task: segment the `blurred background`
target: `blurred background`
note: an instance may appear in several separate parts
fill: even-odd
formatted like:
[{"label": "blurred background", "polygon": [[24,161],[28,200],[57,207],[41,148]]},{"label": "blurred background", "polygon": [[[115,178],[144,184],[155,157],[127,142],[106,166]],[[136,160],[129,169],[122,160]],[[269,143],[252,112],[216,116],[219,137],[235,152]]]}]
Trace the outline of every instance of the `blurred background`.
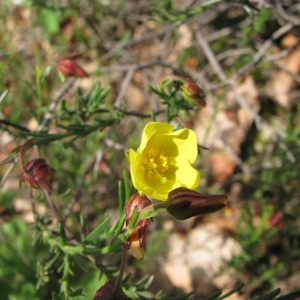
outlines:
[{"label": "blurred background", "polygon": [[[153,293],[176,286],[176,293],[194,291],[198,297],[205,297],[220,289],[227,291],[244,281],[245,287],[231,299],[249,299],[279,287],[286,293],[299,288],[300,274],[300,190],[300,103],[300,46],[300,4],[297,0],[251,1],[153,0],[149,1],[91,0],[40,1],[2,0],[0,5],[0,161],[5,160],[10,152],[24,142],[24,133],[37,132],[60,134],[66,124],[93,124],[93,120],[105,120],[114,108],[118,113],[119,119],[102,130],[75,140],[66,148],[67,139],[39,147],[40,155],[50,161],[56,172],[54,199],[61,210],[69,210],[68,224],[76,236],[79,232],[77,219],[80,213],[85,217],[88,230],[92,230],[107,213],[116,221],[118,217],[118,181],[122,179],[124,169],[128,169],[128,162],[124,154],[130,148],[138,147],[143,126],[151,120],[151,112],[155,112],[157,120],[164,120],[162,101],[148,86],[156,87],[162,77],[172,74],[194,79],[205,92],[207,107],[185,113],[186,124],[197,133],[199,144],[210,150],[201,150],[195,166],[201,171],[200,193],[226,193],[229,199],[227,208],[213,215],[185,221],[175,221],[164,213],[151,222],[144,261],[137,261],[129,256],[127,270],[131,275],[131,280],[137,280],[145,274],[155,275],[149,290]],[[34,220],[28,188],[18,188],[20,170],[19,163],[11,162],[0,167],[0,289],[8,299],[49,299],[50,291],[58,289],[58,275],[53,273],[47,283],[37,291],[36,287],[38,262],[46,257],[47,248],[33,245]],[[95,271],[88,274],[78,273],[74,281],[84,286],[90,298],[100,285]],[[77,78],[62,75],[71,75],[60,66],[67,60],[86,71]],[[52,214],[41,197],[34,200],[38,213],[46,217]],[[106,96],[104,100],[96,105],[89,102],[89,96],[96,93]],[[104,258],[103,265],[117,265],[119,255]],[[27,155],[30,160],[37,154],[30,150]]]}]

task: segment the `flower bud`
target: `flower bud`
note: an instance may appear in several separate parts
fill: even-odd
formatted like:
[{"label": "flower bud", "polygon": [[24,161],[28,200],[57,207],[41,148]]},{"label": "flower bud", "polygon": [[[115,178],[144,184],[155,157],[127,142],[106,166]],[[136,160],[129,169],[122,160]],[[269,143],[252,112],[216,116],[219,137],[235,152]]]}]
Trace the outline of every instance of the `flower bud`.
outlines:
[{"label": "flower bud", "polygon": [[25,164],[24,159],[25,151],[28,145],[32,144],[34,141],[34,139],[29,139],[21,146],[20,155],[20,159],[22,171],[20,177],[19,181],[19,185],[21,188],[22,182],[26,182],[28,184],[33,188],[37,188],[42,187],[50,193],[52,189],[51,185],[53,180],[54,180],[55,170],[47,164],[45,159],[41,158],[35,159],[30,161]]},{"label": "flower bud", "polygon": [[[146,242],[146,239],[148,231],[148,224],[149,218],[144,220],[140,220],[128,239],[128,243],[130,247],[133,256],[138,259],[142,260],[144,256],[144,250]],[[141,196],[141,195],[135,192],[130,198],[125,207],[125,212],[127,216],[126,221],[126,226],[128,230],[130,224],[131,218],[136,207],[138,213],[142,212],[142,209],[150,205],[151,205],[151,201],[145,196]]]},{"label": "flower bud", "polygon": [[187,101],[202,107],[204,107],[206,106],[205,95],[203,90],[190,78],[186,78],[184,82],[181,86],[181,89],[182,95],[185,99]]},{"label": "flower bud", "polygon": [[25,166],[26,170],[22,172],[20,178],[19,183],[20,187],[23,181],[24,183],[24,181],[28,184],[33,188],[37,188],[41,187],[45,189],[49,192],[51,192],[52,188],[51,184],[54,179],[55,172],[56,171],[47,164],[45,159],[39,158],[34,160],[27,162]]},{"label": "flower bud", "polygon": [[283,214],[281,212],[277,211],[275,212],[274,212],[269,216],[268,221],[269,225],[273,226],[271,227],[276,227],[280,229],[283,229],[284,227],[284,221]]},{"label": "flower bud", "polygon": [[222,194],[218,195],[210,195],[202,194],[192,190],[185,188],[181,187],[173,190],[169,193],[167,202],[166,204],[166,208],[169,213],[170,214],[177,219],[182,220],[195,216],[203,215],[215,212],[221,209],[226,206],[226,202],[227,196]]},{"label": "flower bud", "polygon": [[70,59],[64,59],[59,62],[57,67],[59,71],[65,75],[66,76],[83,77],[87,77],[89,76],[87,72],[83,70],[80,66]]},{"label": "flower bud", "polygon": [[205,95],[204,91],[195,83],[195,81],[190,78],[185,78],[181,76],[175,75],[169,75],[164,77],[159,81],[158,86],[159,90],[162,91],[164,86],[164,83],[169,81],[172,80],[177,90],[180,88],[181,93],[185,100],[188,102],[201,107],[205,107],[206,106]]}]

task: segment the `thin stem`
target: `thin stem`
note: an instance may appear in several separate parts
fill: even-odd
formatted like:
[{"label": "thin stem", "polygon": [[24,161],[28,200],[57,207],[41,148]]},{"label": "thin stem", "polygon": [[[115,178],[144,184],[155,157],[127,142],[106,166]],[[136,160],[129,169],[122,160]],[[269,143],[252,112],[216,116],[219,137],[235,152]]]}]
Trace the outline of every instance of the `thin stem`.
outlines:
[{"label": "thin stem", "polygon": [[34,216],[34,220],[37,221],[37,216],[38,216],[36,208],[36,205],[33,198],[33,192],[31,188],[30,189],[29,195],[30,201],[32,212]]},{"label": "thin stem", "polygon": [[0,181],[0,187],[3,187],[4,184],[9,175],[13,169],[15,165],[16,161],[17,163],[17,159],[18,158],[14,157],[12,158],[12,162],[8,168],[5,172]]},{"label": "thin stem", "polygon": [[24,157],[26,149],[28,145],[33,143],[34,139],[30,139],[26,141],[22,146],[19,154],[21,165],[22,170],[24,174],[25,175],[30,176],[30,175],[27,169],[24,161]]},{"label": "thin stem", "polygon": [[63,222],[65,222],[71,213],[73,208],[73,207],[80,197],[82,193],[82,189],[86,178],[93,168],[95,164],[95,159],[93,159],[87,167],[82,176],[81,179],[77,185],[75,194],[74,196],[69,203],[65,210],[63,218]]},{"label": "thin stem", "polygon": [[116,281],[113,289],[112,290],[112,299],[117,299],[122,280],[125,267],[126,263],[127,254],[127,250],[125,245],[126,244],[122,243],[122,249],[123,247],[121,263],[120,268],[119,274]]},{"label": "thin stem", "polygon": [[53,113],[63,98],[63,97],[66,93],[74,84],[76,80],[76,78],[70,78],[65,84],[59,92],[57,96],[51,103],[48,109],[48,111],[44,116],[42,121],[37,130],[37,132],[41,132],[46,126],[48,126],[53,116]]},{"label": "thin stem", "polygon": [[13,127],[14,128],[19,129],[26,132],[30,132],[30,130],[29,129],[18,124],[16,124],[7,120],[0,119],[0,124],[2,124]]},{"label": "thin stem", "polygon": [[154,114],[154,116],[164,113],[164,111],[163,110],[155,111],[151,111],[151,113],[149,114],[145,114],[134,111],[129,111],[120,109],[119,111],[125,115],[128,116],[135,116],[141,118],[151,118]]},{"label": "thin stem", "polygon": [[63,220],[56,205],[51,198],[48,191],[45,189],[43,189],[48,203],[55,216],[60,223],[63,223]]},{"label": "thin stem", "polygon": [[49,192],[45,189],[43,189],[45,195],[47,200],[48,204],[50,207],[53,213],[58,221],[63,227],[65,231],[67,236],[69,239],[73,239],[74,238],[72,234],[67,227],[66,228],[65,222],[62,216],[61,216],[59,211],[58,208],[55,203],[50,196]]}]

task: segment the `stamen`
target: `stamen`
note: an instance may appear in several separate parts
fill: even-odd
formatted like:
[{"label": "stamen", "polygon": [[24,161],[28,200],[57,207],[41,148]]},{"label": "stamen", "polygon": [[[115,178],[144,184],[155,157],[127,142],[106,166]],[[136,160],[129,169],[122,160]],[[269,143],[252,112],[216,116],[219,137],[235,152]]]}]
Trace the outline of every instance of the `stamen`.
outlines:
[{"label": "stamen", "polygon": [[161,184],[166,184],[167,180],[168,181],[167,177],[162,175],[162,173],[163,173],[169,169],[169,158],[165,153],[164,151],[160,151],[158,147],[152,147],[147,151],[147,155],[143,158],[142,163],[143,161],[143,166],[141,166],[141,171],[143,171],[146,173],[146,177],[150,180],[159,180]]}]

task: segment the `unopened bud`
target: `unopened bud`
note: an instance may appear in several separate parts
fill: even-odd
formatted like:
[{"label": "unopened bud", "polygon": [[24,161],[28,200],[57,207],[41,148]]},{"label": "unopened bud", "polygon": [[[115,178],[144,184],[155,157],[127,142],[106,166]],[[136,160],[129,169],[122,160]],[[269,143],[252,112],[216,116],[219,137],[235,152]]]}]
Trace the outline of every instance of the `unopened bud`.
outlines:
[{"label": "unopened bud", "polygon": [[272,227],[276,227],[282,229],[284,228],[284,220],[283,215],[282,213],[277,211],[278,212],[274,212],[269,216],[268,221],[268,222]]},{"label": "unopened bud", "polygon": [[170,214],[177,219],[182,220],[187,219],[191,217],[196,216],[208,214],[215,212],[221,209],[226,206],[227,196],[222,194],[218,195],[209,195],[198,193],[198,192],[181,187],[173,190],[169,193],[168,198],[166,205],[166,208],[169,213]]},{"label": "unopened bud", "polygon": [[20,159],[22,170],[19,181],[19,186],[21,186],[24,181],[33,188],[40,188],[40,187],[45,189],[50,193],[52,189],[52,183],[54,179],[55,170],[48,165],[45,159],[41,158],[35,159],[30,161],[25,164],[24,157],[25,151],[28,145],[32,144],[34,140],[30,139],[23,144],[20,151]]},{"label": "unopened bud", "polygon": [[58,64],[57,67],[60,72],[66,76],[83,77],[87,77],[89,76],[87,72],[76,63],[70,59],[63,59],[65,60],[61,60]]},{"label": "unopened bud", "polygon": [[[148,224],[149,218],[144,220],[140,220],[128,239],[128,244],[130,247],[132,255],[138,259],[142,260],[144,256],[144,250],[146,243],[146,239],[148,231]],[[135,192],[130,198],[125,207],[125,212],[127,215],[126,222],[127,230],[129,225],[132,215],[136,207],[139,214],[146,206],[151,205],[151,201],[145,196],[141,196],[141,195]]]},{"label": "unopened bud", "polygon": [[190,78],[187,78],[181,87],[182,95],[185,99],[187,101],[202,107],[204,107],[206,106],[205,97],[204,91],[195,83],[195,81]]},{"label": "unopened bud", "polygon": [[181,76],[175,75],[169,75],[164,77],[159,81],[158,86],[161,92],[162,91],[165,83],[165,82],[172,81],[174,83],[177,90],[180,89],[180,91],[185,100],[190,103],[197,106],[204,107],[206,106],[205,95],[204,91],[195,83],[195,81],[190,78],[185,78]]},{"label": "unopened bud", "polygon": [[40,188],[40,187],[44,188],[49,192],[51,192],[52,188],[52,181],[54,180],[55,170],[52,168],[47,164],[45,159],[39,158],[34,160],[27,162],[25,168],[26,168],[26,172],[23,171],[21,174],[19,183],[20,187],[23,181],[24,183],[24,181],[28,184],[33,188]]}]

